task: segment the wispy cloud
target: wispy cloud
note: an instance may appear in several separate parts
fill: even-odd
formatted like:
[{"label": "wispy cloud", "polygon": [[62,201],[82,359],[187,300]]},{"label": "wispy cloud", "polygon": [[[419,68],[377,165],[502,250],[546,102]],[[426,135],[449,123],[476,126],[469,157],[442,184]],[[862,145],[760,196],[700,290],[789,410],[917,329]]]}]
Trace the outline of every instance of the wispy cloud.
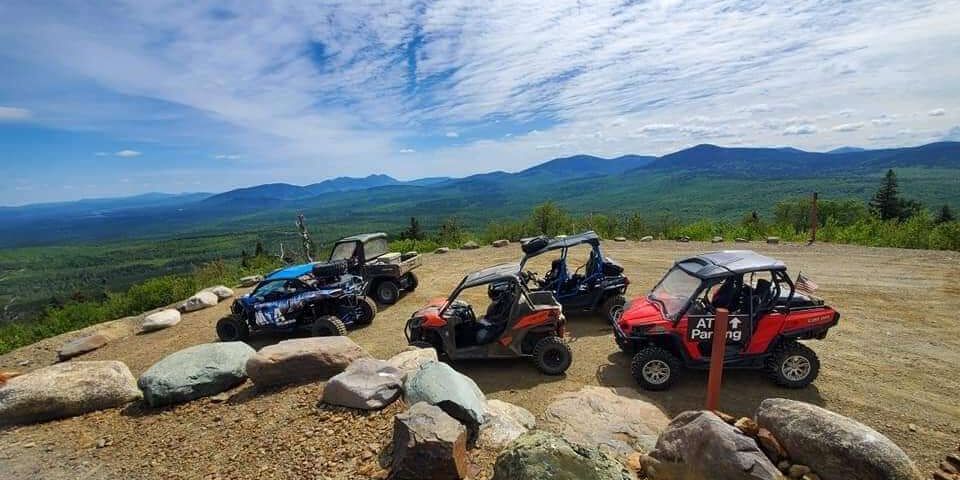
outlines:
[{"label": "wispy cloud", "polygon": [[941,108],[937,108],[929,111],[928,114],[930,116],[936,117],[945,115],[946,111],[945,109]]},{"label": "wispy cloud", "polygon": [[31,111],[26,109],[6,106],[0,106],[0,121],[10,121],[29,119],[32,115]]},{"label": "wispy cloud", "polygon": [[808,124],[798,125],[790,126],[784,129],[783,135],[810,135],[818,132],[818,130],[816,126]]},{"label": "wispy cloud", "polygon": [[237,154],[218,154],[213,156],[215,159],[226,160],[234,160],[242,158],[241,155]]},{"label": "wispy cloud", "polygon": [[405,149],[400,149],[399,152],[403,154],[415,153],[416,151],[415,149],[407,148],[403,148]]},{"label": "wispy cloud", "polygon": [[449,131],[445,133],[445,136],[448,138],[458,138],[459,136],[459,134],[457,132],[453,131]]},{"label": "wispy cloud", "polygon": [[116,151],[114,155],[118,157],[128,158],[140,156],[143,154],[139,151],[126,149],[117,152]]},{"label": "wispy cloud", "polygon": [[832,130],[838,132],[853,132],[861,129],[865,125],[861,122],[857,122],[855,123],[850,123],[840,124],[833,127],[832,126]]}]

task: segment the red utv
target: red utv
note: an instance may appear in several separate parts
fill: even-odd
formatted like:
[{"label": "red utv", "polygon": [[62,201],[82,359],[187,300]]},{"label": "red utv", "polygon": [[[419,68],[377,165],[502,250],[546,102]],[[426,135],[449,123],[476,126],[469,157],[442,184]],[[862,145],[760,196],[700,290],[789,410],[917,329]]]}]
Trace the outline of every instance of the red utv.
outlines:
[{"label": "red utv", "polygon": [[[538,369],[549,375],[559,375],[565,372],[572,362],[572,353],[565,341],[565,318],[560,304],[550,291],[529,291],[520,276],[518,264],[502,264],[471,273],[464,278],[447,299],[435,299],[414,313],[405,325],[405,335],[410,345],[435,348],[440,355],[452,360],[498,358],[532,358]],[[480,317],[470,303],[461,298],[481,300],[488,305]]]},{"label": "red utv", "polygon": [[[825,338],[829,329],[839,322],[839,313],[811,294],[800,294],[782,262],[750,251],[723,251],[703,254],[678,261],[657,284],[648,296],[632,300],[615,326],[615,341],[623,351],[634,354],[631,366],[632,375],[645,390],[666,390],[676,381],[681,367],[707,369],[710,361],[714,318],[717,307],[730,311],[724,362],[725,368],[766,370],[775,383],[790,388],[803,388],[817,377],[820,365],[815,352],[798,340]],[[802,286],[807,287],[813,282],[803,281]]]}]

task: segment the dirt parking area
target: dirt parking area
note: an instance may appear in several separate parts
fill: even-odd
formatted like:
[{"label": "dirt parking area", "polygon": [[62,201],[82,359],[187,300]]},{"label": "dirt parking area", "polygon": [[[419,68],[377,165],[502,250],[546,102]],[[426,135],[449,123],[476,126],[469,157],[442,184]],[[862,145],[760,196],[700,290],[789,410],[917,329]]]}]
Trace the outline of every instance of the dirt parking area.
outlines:
[{"label": "dirt parking area", "polygon": [[[955,278],[960,261],[959,253],[821,245],[769,245],[756,243],[745,246],[785,261],[794,276],[801,270],[820,285],[819,294],[842,313],[841,321],[825,340],[808,342],[821,358],[821,375],[813,385],[800,391],[775,387],[761,372],[733,371],[725,372],[721,408],[733,414],[750,415],[765,397],[786,397],[817,404],[861,421],[892,438],[927,472],[960,441],[960,321],[960,289]],[[374,416],[331,413],[316,405],[321,386],[303,386],[256,395],[245,385],[225,404],[201,400],[187,405],[154,411],[136,407],[0,431],[0,478],[290,478],[314,472],[305,478],[353,478],[382,475],[367,451],[389,443],[389,421]],[[473,378],[490,397],[516,403],[540,415],[551,396],[587,385],[636,386],[628,371],[629,358],[617,349],[609,326],[598,316],[568,314],[574,363],[564,377],[547,377],[523,360],[456,363],[455,367]],[[349,333],[352,338],[376,357],[386,358],[405,348],[402,329],[411,312],[431,298],[447,296],[467,271],[520,258],[518,246],[425,255],[418,291],[405,295],[398,304],[383,308],[372,325]],[[128,336],[80,358],[84,360],[118,359],[127,363],[136,376],[168,353],[194,344],[215,341],[214,323],[229,310],[227,304],[186,315],[177,327],[145,335]],[[716,244],[663,242],[603,242],[604,253],[622,263],[632,282],[627,297],[644,295],[678,257],[719,248]],[[668,392],[642,392],[670,415],[703,406],[706,372],[685,372],[679,383]],[[0,370],[24,370],[53,363],[55,350],[70,334],[0,356]],[[340,418],[357,428],[367,424],[373,433],[354,438],[340,428],[329,429],[329,418]],[[475,464],[478,478],[489,474],[489,457]],[[278,339],[261,337],[253,342],[257,348]],[[111,444],[98,447],[104,437]]]}]

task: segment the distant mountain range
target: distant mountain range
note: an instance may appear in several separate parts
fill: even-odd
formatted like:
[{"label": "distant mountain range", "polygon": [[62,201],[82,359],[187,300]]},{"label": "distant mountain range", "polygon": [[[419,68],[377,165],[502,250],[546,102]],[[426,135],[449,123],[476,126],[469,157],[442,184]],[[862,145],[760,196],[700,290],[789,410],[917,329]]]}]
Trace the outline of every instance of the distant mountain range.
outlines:
[{"label": "distant mountain range", "polygon": [[903,192],[931,205],[947,203],[960,208],[960,142],[940,142],[916,147],[872,150],[845,147],[821,154],[790,148],[730,148],[704,144],[659,157],[627,155],[611,159],[582,155],[554,159],[515,173],[497,171],[460,178],[438,177],[401,181],[386,175],[372,175],[362,178],[340,177],[304,186],[276,183],[248,187],[215,194],[199,193],[175,195],[155,193],[123,198],[86,200],[0,208],[0,247],[94,241],[259,229],[291,224],[293,214],[299,210],[317,221],[391,226],[411,215],[429,220],[455,215],[476,226],[490,219],[525,215],[532,206],[550,199],[575,212],[620,212],[638,210],[652,217],[665,213],[681,218],[717,217],[737,218],[746,210],[770,211],[778,199],[818,191],[827,196],[869,198],[887,168],[898,168]]}]

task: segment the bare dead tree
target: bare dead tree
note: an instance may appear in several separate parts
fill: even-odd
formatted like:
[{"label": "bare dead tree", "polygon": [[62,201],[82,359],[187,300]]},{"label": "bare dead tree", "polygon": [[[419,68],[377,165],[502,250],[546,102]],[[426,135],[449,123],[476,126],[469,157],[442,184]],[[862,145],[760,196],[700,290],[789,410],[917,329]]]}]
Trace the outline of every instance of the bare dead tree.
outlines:
[{"label": "bare dead tree", "polygon": [[304,256],[308,262],[313,262],[312,252],[313,246],[305,221],[304,215],[302,213],[298,213],[296,222],[301,240],[302,247]]}]

